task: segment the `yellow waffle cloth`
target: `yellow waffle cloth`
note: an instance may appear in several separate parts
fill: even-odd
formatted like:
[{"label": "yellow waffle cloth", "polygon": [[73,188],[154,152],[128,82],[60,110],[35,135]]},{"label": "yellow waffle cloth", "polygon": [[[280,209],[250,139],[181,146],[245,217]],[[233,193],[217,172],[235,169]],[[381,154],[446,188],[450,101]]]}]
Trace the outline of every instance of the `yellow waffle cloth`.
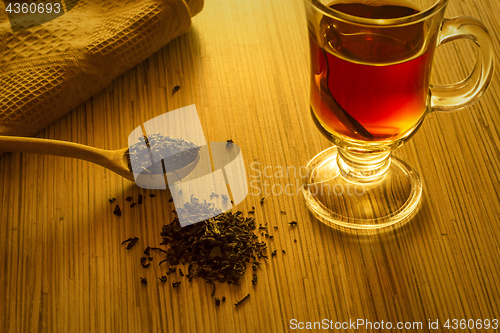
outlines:
[{"label": "yellow waffle cloth", "polygon": [[29,20],[18,22],[14,30],[6,9],[8,1],[0,2],[0,135],[32,136],[36,133],[107,86],[117,76],[141,62],[172,40],[190,29],[192,17],[203,9],[203,0],[67,0],[58,2],[63,4],[64,14],[42,24],[35,24]]}]

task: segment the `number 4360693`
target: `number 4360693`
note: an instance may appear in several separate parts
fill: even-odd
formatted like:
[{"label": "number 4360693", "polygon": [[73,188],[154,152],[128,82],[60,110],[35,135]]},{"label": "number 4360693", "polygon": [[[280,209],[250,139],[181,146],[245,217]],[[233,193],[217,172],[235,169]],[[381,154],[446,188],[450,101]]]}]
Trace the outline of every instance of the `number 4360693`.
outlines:
[{"label": "number 4360693", "polygon": [[62,8],[60,3],[50,4],[52,3],[37,3],[39,4],[31,3],[32,4],[24,3],[9,3],[6,8],[6,12],[10,14],[14,13],[15,14],[23,13],[26,14],[30,13],[33,14],[52,13],[56,13],[56,14],[60,13]]},{"label": "number 4360693", "polygon": [[499,324],[498,319],[483,319],[485,320],[479,319],[475,320],[471,319],[467,320],[463,319],[459,320],[457,319],[448,319],[443,326],[446,328],[455,330],[462,329],[487,329],[485,330],[491,329],[496,330],[499,328]]}]

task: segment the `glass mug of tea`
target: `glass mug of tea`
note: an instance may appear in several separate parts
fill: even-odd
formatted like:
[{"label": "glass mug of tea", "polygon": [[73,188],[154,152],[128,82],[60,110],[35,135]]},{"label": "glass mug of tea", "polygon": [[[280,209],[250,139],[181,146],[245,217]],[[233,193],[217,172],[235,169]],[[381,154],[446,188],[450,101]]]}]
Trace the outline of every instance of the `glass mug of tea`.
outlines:
[{"label": "glass mug of tea", "polygon": [[[456,110],[470,105],[484,93],[492,77],[494,56],[490,37],[483,23],[471,17],[443,19],[448,0],[305,0],[309,37],[311,68],[310,108],[312,117],[317,127],[335,146],[320,153],[309,162],[303,192],[308,208],[321,221],[344,227],[360,229],[373,229],[385,227],[409,220],[417,212],[422,192],[422,183],[416,171],[401,160],[391,156],[391,151],[400,146],[412,136],[422,123],[425,115],[431,112]],[[479,50],[474,69],[466,79],[456,84],[436,86],[429,83],[435,48],[455,39],[468,39],[475,43]]]}]

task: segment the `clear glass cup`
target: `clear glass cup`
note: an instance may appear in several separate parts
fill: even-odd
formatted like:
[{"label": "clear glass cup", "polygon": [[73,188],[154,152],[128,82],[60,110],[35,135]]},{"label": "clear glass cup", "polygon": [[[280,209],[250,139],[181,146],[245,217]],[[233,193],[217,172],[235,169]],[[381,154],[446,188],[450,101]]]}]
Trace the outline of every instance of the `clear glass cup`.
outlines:
[{"label": "clear glass cup", "polygon": [[[427,114],[434,111],[452,111],[469,106],[485,92],[493,74],[494,55],[490,37],[485,26],[475,18],[463,16],[451,19],[443,19],[448,0],[305,0],[309,36],[311,63],[311,88],[310,95],[311,115],[317,127],[335,146],[320,153],[309,162],[303,192],[308,208],[321,221],[348,228],[373,229],[389,226],[409,220],[417,212],[422,192],[422,182],[417,172],[400,159],[391,156],[391,152],[412,137]],[[435,48],[440,45],[458,39],[472,40],[478,47],[476,64],[471,74],[460,83],[440,86],[429,84]]]}]

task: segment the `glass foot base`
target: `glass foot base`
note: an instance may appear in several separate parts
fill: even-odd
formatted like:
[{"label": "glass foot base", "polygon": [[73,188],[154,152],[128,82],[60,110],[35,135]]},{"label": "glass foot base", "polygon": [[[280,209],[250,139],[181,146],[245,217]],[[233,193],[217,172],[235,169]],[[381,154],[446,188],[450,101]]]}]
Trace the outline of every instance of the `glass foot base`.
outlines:
[{"label": "glass foot base", "polygon": [[317,155],[310,161],[307,167],[308,175],[302,190],[308,207],[315,217],[326,224],[332,224],[343,227],[358,229],[376,229],[404,223],[413,217],[418,209],[422,192],[422,183],[416,171],[398,158],[391,157],[390,164],[387,172],[383,178],[376,181],[367,183],[348,181],[341,174],[337,162],[338,152],[337,147],[332,147]]}]

